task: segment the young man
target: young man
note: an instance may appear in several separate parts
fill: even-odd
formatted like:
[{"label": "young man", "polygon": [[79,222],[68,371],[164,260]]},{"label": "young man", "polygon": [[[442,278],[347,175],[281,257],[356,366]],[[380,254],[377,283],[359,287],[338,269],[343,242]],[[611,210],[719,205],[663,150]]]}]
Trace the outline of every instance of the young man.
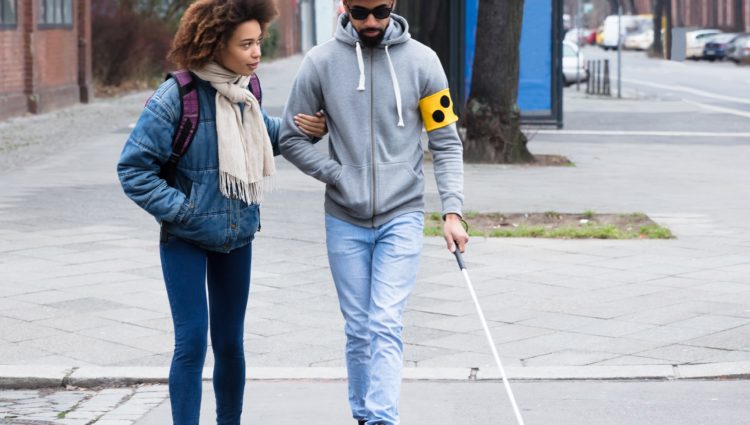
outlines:
[{"label": "young man", "polygon": [[[410,37],[407,20],[392,13],[395,0],[347,0],[333,39],[311,50],[307,55],[296,78],[283,120],[280,144],[284,156],[304,172],[327,184],[325,202],[328,257],[346,326],[346,354],[349,382],[349,400],[354,418],[366,425],[395,425],[399,423],[398,407],[403,359],[402,316],[407,299],[415,283],[422,246],[424,218],[423,149],[420,142],[423,127],[427,129],[445,222],[444,231],[449,251],[462,250],[469,239],[461,224],[463,180],[462,145],[457,133],[447,80],[439,59],[433,51]],[[329,156],[322,154],[313,147],[312,140],[298,130],[293,112],[314,113],[322,109],[326,111],[330,136]]]}]

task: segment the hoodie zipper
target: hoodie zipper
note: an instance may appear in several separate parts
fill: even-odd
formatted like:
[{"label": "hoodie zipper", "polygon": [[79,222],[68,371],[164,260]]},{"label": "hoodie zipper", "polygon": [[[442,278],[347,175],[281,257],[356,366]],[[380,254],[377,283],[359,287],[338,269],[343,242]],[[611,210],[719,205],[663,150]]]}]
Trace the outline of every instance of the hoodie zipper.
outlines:
[{"label": "hoodie zipper", "polygon": [[374,49],[370,47],[370,110],[371,126],[370,124],[371,146],[371,156],[372,178],[372,193],[371,197],[372,207],[372,223],[371,227],[375,228],[376,199],[377,201],[376,192],[376,149],[375,142],[374,119],[374,85],[373,81],[374,77],[373,67],[374,57]]}]

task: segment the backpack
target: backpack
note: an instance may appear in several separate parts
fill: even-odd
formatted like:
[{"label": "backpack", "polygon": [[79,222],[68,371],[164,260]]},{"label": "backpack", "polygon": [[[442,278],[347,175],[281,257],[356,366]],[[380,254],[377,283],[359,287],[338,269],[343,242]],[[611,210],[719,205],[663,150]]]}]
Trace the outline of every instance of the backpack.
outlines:
[{"label": "backpack", "polygon": [[[187,70],[183,69],[169,73],[165,79],[173,78],[177,82],[180,98],[180,117],[175,134],[172,141],[172,151],[166,163],[162,165],[159,176],[165,180],[169,186],[173,186],[177,165],[188,149],[194,138],[199,121],[200,111],[198,93],[193,74]],[[258,101],[259,105],[262,105],[262,91],[259,79],[254,73],[249,82],[250,91]],[[167,233],[162,224],[161,233],[161,241],[166,243]]]}]

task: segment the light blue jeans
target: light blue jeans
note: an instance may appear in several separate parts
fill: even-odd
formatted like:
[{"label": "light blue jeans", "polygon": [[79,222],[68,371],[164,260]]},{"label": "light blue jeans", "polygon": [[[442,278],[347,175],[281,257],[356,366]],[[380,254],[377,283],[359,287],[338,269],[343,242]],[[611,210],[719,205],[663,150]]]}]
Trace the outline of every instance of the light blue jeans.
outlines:
[{"label": "light blue jeans", "polygon": [[341,310],[346,322],[345,331],[347,337],[346,352],[350,404],[354,419],[366,420],[368,425],[380,424],[389,425],[399,425],[398,409],[403,362],[402,317],[406,302],[415,284],[423,242],[424,215],[420,212],[403,214],[377,228],[366,228],[354,225],[326,214],[327,245],[329,262],[338,295]]}]

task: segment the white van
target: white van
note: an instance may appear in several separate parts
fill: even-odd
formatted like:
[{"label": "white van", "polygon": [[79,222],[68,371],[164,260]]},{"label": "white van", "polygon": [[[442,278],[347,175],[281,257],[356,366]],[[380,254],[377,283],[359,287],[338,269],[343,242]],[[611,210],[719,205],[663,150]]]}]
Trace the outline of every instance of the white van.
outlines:
[{"label": "white van", "polygon": [[620,19],[617,15],[610,15],[605,20],[603,26],[603,40],[601,47],[605,50],[615,50],[619,47],[618,33],[624,41],[626,35],[640,31],[641,23],[643,20],[643,16],[623,15],[621,18],[621,29],[618,32],[618,22]]}]

